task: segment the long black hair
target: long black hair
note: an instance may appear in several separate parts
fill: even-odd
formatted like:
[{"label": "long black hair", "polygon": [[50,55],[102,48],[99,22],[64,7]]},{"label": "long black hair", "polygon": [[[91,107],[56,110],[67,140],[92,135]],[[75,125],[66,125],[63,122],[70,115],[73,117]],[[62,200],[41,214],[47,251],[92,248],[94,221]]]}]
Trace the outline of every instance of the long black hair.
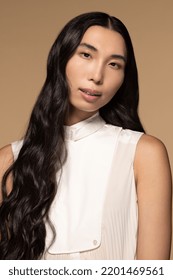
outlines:
[{"label": "long black hair", "polygon": [[[55,41],[49,53],[47,67],[47,77],[36,102],[31,115],[27,130],[23,139],[23,145],[16,160],[10,168],[5,172],[2,182],[2,188],[3,200],[0,207],[0,259],[37,259],[41,258],[45,250],[45,239],[46,235],[45,222],[49,223],[55,236],[55,231],[49,219],[49,210],[56,193],[58,184],[56,177],[57,172],[61,172],[62,168],[67,156],[65,144],[64,129],[64,123],[69,111],[69,101],[68,96],[69,88],[66,79],[65,71],[67,62],[71,58],[79,44],[85,32],[90,26],[97,25],[105,27],[116,31],[120,33],[124,39],[127,51],[127,59],[124,82],[116,94],[109,103],[100,109],[100,114],[107,123],[138,131],[144,131],[137,112],[139,95],[138,90],[138,81],[137,70],[133,48],[129,34],[123,23],[118,19],[101,12],[92,12],[80,15],[68,22],[62,30]],[[12,192],[8,195],[6,189],[7,179],[11,174],[13,179]]]}]

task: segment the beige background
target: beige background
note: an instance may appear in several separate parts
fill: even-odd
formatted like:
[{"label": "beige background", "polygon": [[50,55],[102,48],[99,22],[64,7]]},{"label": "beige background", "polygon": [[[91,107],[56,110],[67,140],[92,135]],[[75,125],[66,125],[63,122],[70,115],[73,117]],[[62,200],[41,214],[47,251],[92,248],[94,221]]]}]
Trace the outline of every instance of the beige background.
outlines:
[{"label": "beige background", "polygon": [[104,11],[120,18],[127,26],[131,35],[135,50],[139,73],[140,89],[140,115],[147,132],[161,139],[167,147],[172,167],[173,165],[173,151],[172,147],[173,139],[173,132],[171,124],[173,117],[172,102],[173,104],[173,86],[172,77],[173,55],[173,0],[106,0],[101,1],[93,0],[84,1],[74,0],[6,0],[0,0],[0,147],[15,140],[20,138],[26,127],[28,119],[36,97],[38,94],[45,78],[45,70],[48,51],[59,31],[68,20],[81,13],[89,11]]}]

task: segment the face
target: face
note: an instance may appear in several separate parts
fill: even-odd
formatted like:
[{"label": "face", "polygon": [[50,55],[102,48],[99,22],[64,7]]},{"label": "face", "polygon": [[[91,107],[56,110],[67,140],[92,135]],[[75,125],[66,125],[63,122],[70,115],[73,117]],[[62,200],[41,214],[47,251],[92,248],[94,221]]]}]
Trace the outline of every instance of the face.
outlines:
[{"label": "face", "polygon": [[124,79],[125,66],[126,62],[126,49],[124,39],[119,33],[100,26],[93,26],[88,28],[75,52],[68,62],[66,68],[66,75],[70,90],[69,94],[70,108],[70,113],[66,124],[70,125],[85,119],[91,116],[110,101],[116,93],[122,84]]}]

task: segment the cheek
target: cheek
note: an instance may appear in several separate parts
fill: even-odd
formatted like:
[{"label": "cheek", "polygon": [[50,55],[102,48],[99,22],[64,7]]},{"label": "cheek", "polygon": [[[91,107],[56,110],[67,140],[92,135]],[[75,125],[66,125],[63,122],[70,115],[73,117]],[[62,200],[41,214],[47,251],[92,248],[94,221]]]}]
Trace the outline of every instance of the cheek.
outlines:
[{"label": "cheek", "polygon": [[81,74],[80,68],[81,70],[81,68],[76,65],[73,65],[69,64],[68,66],[67,64],[66,71],[66,77],[68,82],[71,87],[75,86],[73,87],[75,87],[76,84],[78,84],[78,80],[80,80]]},{"label": "cheek", "polygon": [[113,96],[119,89],[123,83],[124,81],[124,73],[121,74],[117,77],[111,77],[113,78],[109,80],[109,91],[110,95],[111,95]]}]

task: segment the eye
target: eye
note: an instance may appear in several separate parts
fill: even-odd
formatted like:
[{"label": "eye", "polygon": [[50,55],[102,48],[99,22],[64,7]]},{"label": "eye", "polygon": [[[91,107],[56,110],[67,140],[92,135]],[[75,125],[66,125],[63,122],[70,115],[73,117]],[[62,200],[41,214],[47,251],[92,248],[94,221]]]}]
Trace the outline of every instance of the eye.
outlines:
[{"label": "eye", "polygon": [[117,69],[121,68],[121,65],[115,62],[112,62],[109,64],[112,68]]},{"label": "eye", "polygon": [[85,59],[91,58],[91,55],[89,53],[85,52],[81,52],[80,54],[83,58],[87,58]]}]

